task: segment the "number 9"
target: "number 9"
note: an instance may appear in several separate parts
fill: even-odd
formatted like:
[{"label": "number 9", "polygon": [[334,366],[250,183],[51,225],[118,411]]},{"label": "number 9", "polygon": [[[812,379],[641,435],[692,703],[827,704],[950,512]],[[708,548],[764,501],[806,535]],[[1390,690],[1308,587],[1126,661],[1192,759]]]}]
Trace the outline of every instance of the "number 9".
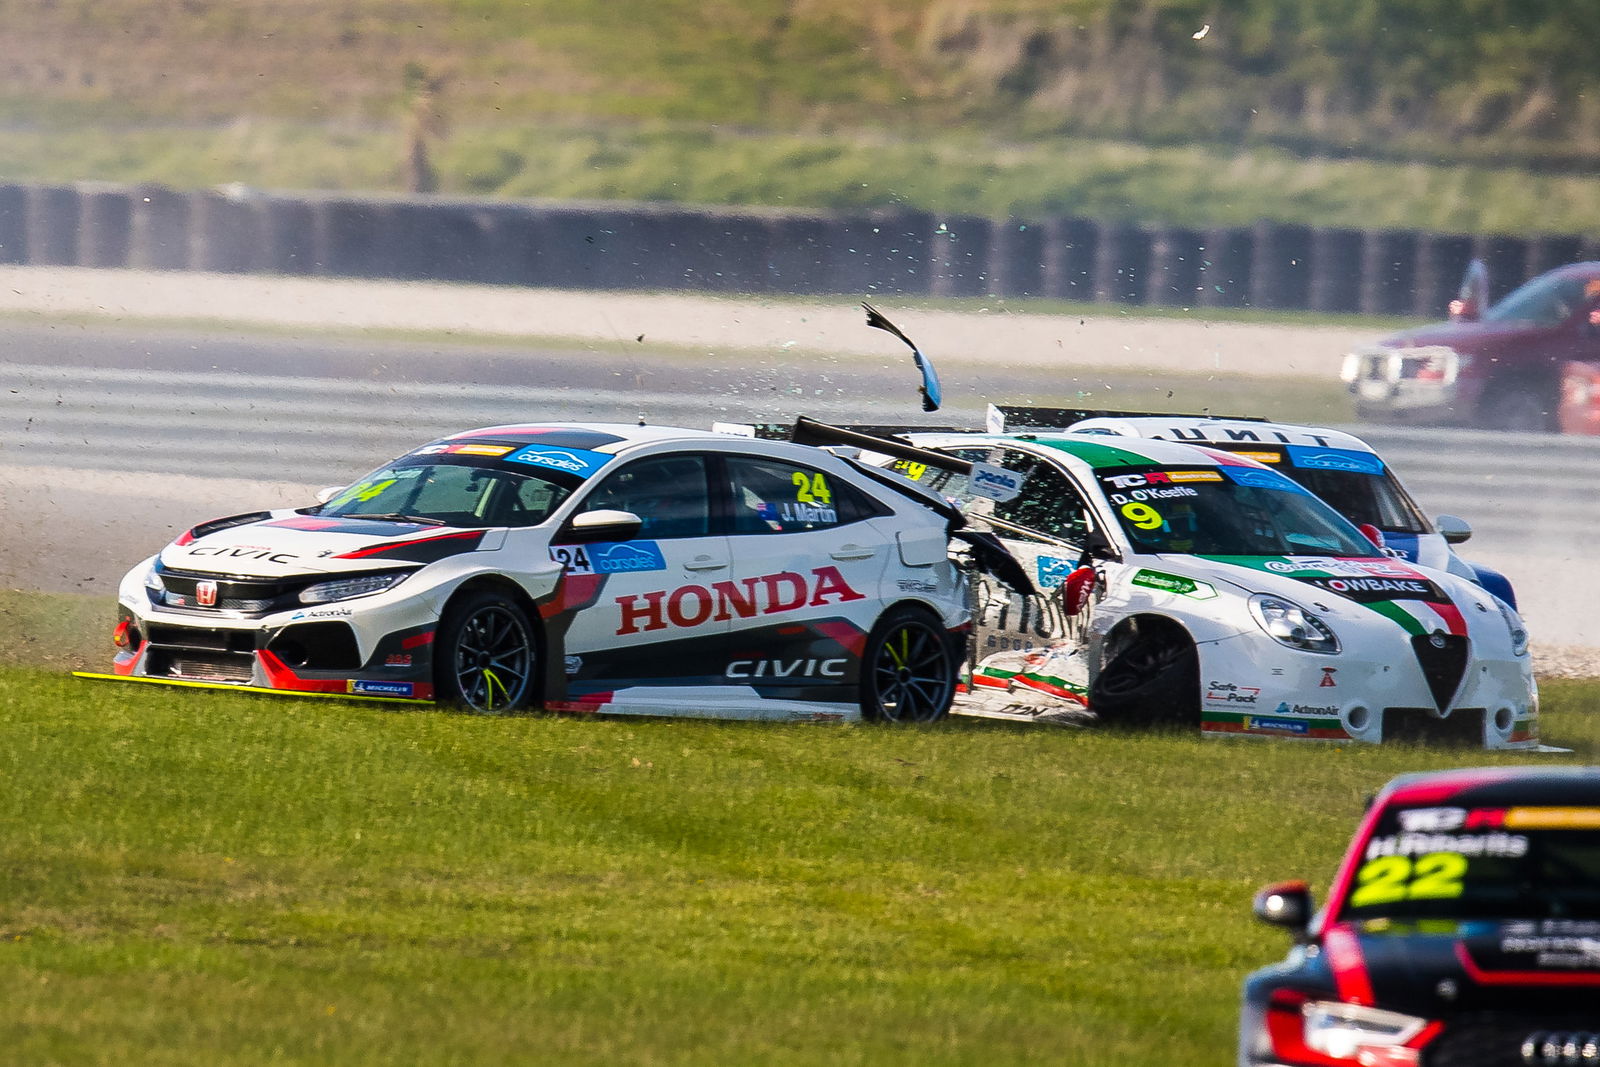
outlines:
[{"label": "number 9", "polygon": [[1146,530],[1151,530],[1161,527],[1164,521],[1160,513],[1145,503],[1131,502],[1122,506],[1120,510],[1122,515],[1136,527]]}]

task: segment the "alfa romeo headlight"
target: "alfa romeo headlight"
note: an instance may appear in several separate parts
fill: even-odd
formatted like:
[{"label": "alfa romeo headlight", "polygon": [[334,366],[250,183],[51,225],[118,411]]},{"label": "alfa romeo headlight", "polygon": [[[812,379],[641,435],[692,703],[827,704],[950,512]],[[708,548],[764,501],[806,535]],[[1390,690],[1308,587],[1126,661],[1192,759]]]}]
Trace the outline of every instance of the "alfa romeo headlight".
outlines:
[{"label": "alfa romeo headlight", "polygon": [[1527,654],[1529,649],[1529,634],[1518,613],[1503,601],[1496,597],[1495,602],[1498,607],[1508,629],[1514,655],[1523,656]]},{"label": "alfa romeo headlight", "polygon": [[1327,654],[1336,654],[1342,649],[1335,634],[1320,618],[1289,600],[1269,594],[1257,594],[1251,597],[1249,604],[1252,615],[1263,630],[1280,643],[1299,650]]},{"label": "alfa romeo headlight", "polygon": [[1427,1025],[1427,1020],[1403,1014],[1338,1002],[1311,1002],[1302,1006],[1305,1046],[1334,1059],[1367,1062],[1401,1063],[1407,1060],[1395,1058],[1379,1060],[1361,1055],[1364,1051],[1374,1049],[1400,1049]]},{"label": "alfa romeo headlight", "polygon": [[383,592],[395,586],[409,575],[411,571],[389,571],[331,580],[311,585],[300,591],[298,598],[303,604],[316,604],[336,601]]}]

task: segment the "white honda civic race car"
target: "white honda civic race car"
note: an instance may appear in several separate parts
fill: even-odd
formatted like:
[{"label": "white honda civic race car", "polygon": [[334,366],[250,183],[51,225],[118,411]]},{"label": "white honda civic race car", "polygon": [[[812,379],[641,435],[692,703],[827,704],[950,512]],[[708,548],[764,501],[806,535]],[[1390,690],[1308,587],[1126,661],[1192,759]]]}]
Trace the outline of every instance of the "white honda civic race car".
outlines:
[{"label": "white honda civic race car", "polygon": [[597,424],[500,426],[467,431],[421,446],[310,507],[240,515],[201,523],[131,570],[120,584],[114,673],[99,677],[445,703],[492,713],[522,708],[757,719],[931,721],[946,714],[957,680],[970,607],[967,576],[951,563],[947,546],[960,515],[946,500],[891,474],[809,447],[694,430]]},{"label": "white honda civic race car", "polygon": [[890,455],[867,457],[959,502],[973,526],[988,528],[1030,571],[1038,591],[1020,595],[985,579],[978,584],[969,692],[958,698],[956,711],[1009,718],[1194,723],[1207,735],[1252,735],[1375,742],[1403,738],[1521,749],[1537,746],[1538,704],[1524,624],[1513,608],[1473,582],[1386,555],[1357,528],[1296,482],[1249,457],[1167,441],[1043,431],[1023,434],[904,433],[917,446],[977,464],[970,473]]}]

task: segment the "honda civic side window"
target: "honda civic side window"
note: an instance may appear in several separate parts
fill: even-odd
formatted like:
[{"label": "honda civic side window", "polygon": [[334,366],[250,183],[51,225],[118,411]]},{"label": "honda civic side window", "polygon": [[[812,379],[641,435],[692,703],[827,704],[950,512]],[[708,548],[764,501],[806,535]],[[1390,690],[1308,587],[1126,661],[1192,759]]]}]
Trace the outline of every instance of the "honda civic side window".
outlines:
[{"label": "honda civic side window", "polygon": [[726,461],[732,497],[730,532],[736,535],[801,532],[843,526],[885,511],[844,482],[816,469],[781,461],[743,456],[729,456]]},{"label": "honda civic side window", "polygon": [[686,538],[708,536],[710,531],[710,511],[706,457],[679,454],[640,459],[607,474],[585,502],[586,509],[616,509],[639,515],[642,525],[638,537],[642,539]]}]

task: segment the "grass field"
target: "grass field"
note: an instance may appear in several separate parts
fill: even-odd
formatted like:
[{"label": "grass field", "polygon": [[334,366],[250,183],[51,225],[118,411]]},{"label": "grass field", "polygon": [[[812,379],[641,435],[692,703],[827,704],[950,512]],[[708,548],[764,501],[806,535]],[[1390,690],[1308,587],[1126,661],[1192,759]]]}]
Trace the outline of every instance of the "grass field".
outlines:
[{"label": "grass field", "polygon": [[0,1036],[10,1063],[927,1063],[1222,1064],[1230,1061],[1237,984],[1246,971],[1282,954],[1285,939],[1248,917],[1248,897],[1264,881],[1302,875],[1323,889],[1366,796],[1395,772],[1466,764],[1595,760],[1600,753],[1600,686],[1548,684],[1544,736],[1574,754],[1523,756],[1410,748],[1207,742],[1185,735],[1034,729],[965,720],[910,730],[528,717],[511,719],[77,681],[55,671],[0,669],[0,998]]}]

